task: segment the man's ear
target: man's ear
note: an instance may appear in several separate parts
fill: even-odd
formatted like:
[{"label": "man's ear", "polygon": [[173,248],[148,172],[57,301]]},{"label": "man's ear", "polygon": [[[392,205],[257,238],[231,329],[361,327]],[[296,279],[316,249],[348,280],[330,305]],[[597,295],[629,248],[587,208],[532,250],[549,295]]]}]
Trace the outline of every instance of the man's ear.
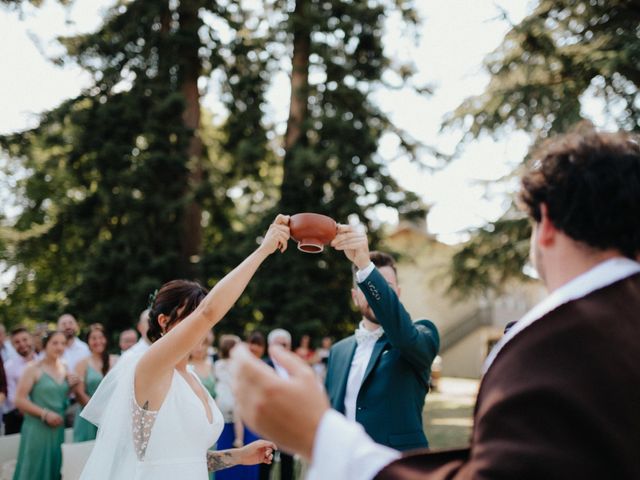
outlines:
[{"label": "man's ear", "polygon": [[356,288],[352,288],[351,291],[351,297],[353,302],[357,305],[357,292]]},{"label": "man's ear", "polygon": [[540,247],[550,247],[555,243],[557,235],[559,231],[548,216],[548,209],[545,203],[540,205],[541,219],[538,225],[537,240]]}]

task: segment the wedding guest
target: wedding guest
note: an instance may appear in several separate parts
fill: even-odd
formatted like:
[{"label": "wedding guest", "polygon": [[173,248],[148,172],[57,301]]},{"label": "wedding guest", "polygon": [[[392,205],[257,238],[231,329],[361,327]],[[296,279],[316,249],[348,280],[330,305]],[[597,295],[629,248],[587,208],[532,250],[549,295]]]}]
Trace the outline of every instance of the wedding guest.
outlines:
[{"label": "wedding guest", "polygon": [[134,329],[126,329],[121,332],[119,336],[119,346],[121,354],[128,350],[136,344],[138,340],[138,335]]},{"label": "wedding guest", "polygon": [[14,358],[10,359],[5,366],[5,371],[7,379],[7,397],[3,419],[5,427],[5,434],[12,434],[19,433],[23,420],[23,416],[19,409],[15,406],[16,391],[19,380],[28,364],[35,359],[35,354],[32,336],[25,327],[18,327],[11,331],[11,342],[17,354]]},{"label": "wedding guest", "polygon": [[4,324],[0,323],[0,357],[5,363],[12,358],[16,356],[16,352],[11,343],[9,339],[6,338],[6,328]]},{"label": "wedding guest", "polygon": [[315,352],[311,345],[311,338],[309,334],[305,334],[300,338],[299,346],[295,349],[295,353],[308,363],[313,364],[315,360]]},{"label": "wedding guest", "polygon": [[213,335],[210,331],[203,339],[201,343],[192,350],[189,357],[189,363],[206,389],[207,389],[215,400],[216,394],[215,384],[216,385],[214,365],[209,356],[208,352]]},{"label": "wedding guest", "polygon": [[247,345],[249,349],[257,358],[262,359],[265,357],[266,351],[266,341],[264,336],[261,332],[257,331],[253,331],[247,338]]},{"label": "wedding guest", "polygon": [[313,366],[314,369],[319,378],[324,382],[325,381],[327,368],[328,360],[333,342],[332,337],[326,336],[322,338],[320,347],[316,350],[315,359]]},{"label": "wedding guest", "polygon": [[49,332],[43,339],[43,358],[27,366],[18,384],[15,401],[16,405],[24,415],[24,420],[22,425],[18,458],[13,480],[58,480],[61,476],[61,445],[64,440],[64,421],[63,416],[68,403],[68,395],[71,389],[79,380],[71,374],[62,359],[67,343],[66,335],[61,332]]},{"label": "wedding guest", "polygon": [[140,337],[137,343],[130,348],[127,352],[129,354],[141,354],[145,352],[150,347],[151,343],[147,336],[149,328],[149,315],[150,309],[146,309],[141,312],[136,328],[140,334]]},{"label": "wedding guest", "polygon": [[44,355],[43,350],[43,338],[48,334],[49,328],[47,324],[43,323],[38,323],[32,331],[32,340],[35,354],[37,359],[39,359]]},{"label": "wedding guest", "polygon": [[[89,326],[89,331],[87,335],[87,342],[91,353],[90,356],[80,361],[76,367],[76,374],[80,380],[74,391],[78,402],[83,408],[88,402],[91,397],[97,389],[104,377],[116,362],[117,357],[108,353],[108,341],[104,327],[98,323],[94,323]],[[73,430],[73,442],[82,442],[96,439],[97,427],[80,416],[79,408],[74,419]]]},{"label": "wedding guest", "polygon": [[[240,338],[234,335],[222,335],[219,342],[218,352],[219,358],[215,363],[216,389],[217,396],[216,401],[224,417],[224,428],[218,440],[217,449],[222,450],[234,447],[239,448],[257,439],[257,437],[246,430],[236,409],[236,400],[232,390],[229,357],[231,349],[241,342]],[[244,465],[238,465],[215,473],[216,480],[257,480],[259,473],[259,465],[248,466]]]},{"label": "wedding guest", "polygon": [[[277,361],[270,353],[272,348],[276,347],[280,347],[290,351],[292,347],[292,338],[290,332],[281,328],[276,328],[269,333],[267,338],[269,353],[265,363],[274,370],[277,375],[281,378],[288,379],[288,372]],[[279,452],[280,464],[280,480],[293,480],[294,456],[282,451]],[[271,475],[271,465],[260,465],[260,480],[269,480]]]},{"label": "wedding guest", "polygon": [[69,371],[73,372],[78,362],[90,355],[90,351],[88,345],[78,337],[79,331],[79,327],[77,321],[73,315],[66,313],[59,317],[57,324],[57,329],[64,334],[67,341],[63,359],[66,363]]},{"label": "wedding guest", "polygon": [[5,411],[5,404],[7,397],[7,380],[5,372],[4,363],[0,356],[0,411]]}]

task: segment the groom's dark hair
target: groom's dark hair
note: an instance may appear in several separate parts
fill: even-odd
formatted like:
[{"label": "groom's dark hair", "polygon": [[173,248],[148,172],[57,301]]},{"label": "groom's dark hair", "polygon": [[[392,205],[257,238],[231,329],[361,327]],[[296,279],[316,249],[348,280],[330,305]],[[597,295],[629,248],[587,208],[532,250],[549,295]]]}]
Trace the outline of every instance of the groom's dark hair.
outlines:
[{"label": "groom's dark hair", "polygon": [[[389,254],[384,252],[378,251],[370,251],[370,259],[374,265],[378,268],[387,266],[392,268],[397,278],[397,270],[396,263],[393,257]],[[358,269],[355,265],[352,265],[353,280],[353,284],[357,287],[356,273]]]}]

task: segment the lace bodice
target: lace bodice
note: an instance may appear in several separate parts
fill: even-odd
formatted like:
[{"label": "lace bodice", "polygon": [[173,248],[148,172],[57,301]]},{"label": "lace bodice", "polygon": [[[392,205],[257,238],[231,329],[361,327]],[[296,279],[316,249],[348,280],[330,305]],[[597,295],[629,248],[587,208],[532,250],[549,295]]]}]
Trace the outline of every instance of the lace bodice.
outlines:
[{"label": "lace bodice", "polygon": [[152,428],[158,415],[158,411],[153,411],[140,407],[137,403],[133,395],[131,401],[133,440],[135,449],[138,460],[142,461],[144,458],[149,440],[151,435]]}]

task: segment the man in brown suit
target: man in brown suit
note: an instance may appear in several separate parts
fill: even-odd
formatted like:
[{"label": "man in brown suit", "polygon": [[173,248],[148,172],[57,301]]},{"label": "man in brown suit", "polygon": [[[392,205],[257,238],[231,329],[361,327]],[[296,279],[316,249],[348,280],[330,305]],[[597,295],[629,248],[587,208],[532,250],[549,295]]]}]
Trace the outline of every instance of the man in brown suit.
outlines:
[{"label": "man in brown suit", "polygon": [[640,479],[640,264],[636,261],[640,250],[640,148],[636,140],[622,134],[572,134],[550,141],[537,155],[533,169],[523,177],[520,199],[532,220],[531,259],[551,295],[511,327],[487,358],[474,413],[474,427],[469,448],[463,450],[414,452],[401,458],[399,453],[372,442],[362,430],[331,410],[306,367],[284,352],[272,352],[291,374],[288,383],[268,375],[243,349],[237,352],[238,397],[243,417],[256,430],[274,440],[282,448],[300,453],[312,462],[309,479],[353,480],[478,479]]}]

